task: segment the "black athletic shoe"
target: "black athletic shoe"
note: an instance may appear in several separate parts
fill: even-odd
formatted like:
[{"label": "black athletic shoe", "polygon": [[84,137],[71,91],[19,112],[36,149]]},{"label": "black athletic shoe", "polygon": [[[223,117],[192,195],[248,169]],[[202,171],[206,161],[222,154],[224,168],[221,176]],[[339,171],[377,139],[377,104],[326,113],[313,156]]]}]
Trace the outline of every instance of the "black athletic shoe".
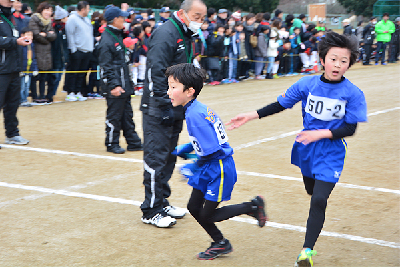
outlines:
[{"label": "black athletic shoe", "polygon": [[223,254],[227,254],[233,251],[233,248],[230,243],[229,240],[225,239],[219,242],[212,242],[210,247],[204,252],[199,253],[196,257],[200,260],[212,260]]},{"label": "black athletic shoe", "polygon": [[107,152],[111,152],[115,154],[121,154],[125,153],[125,149],[121,148],[119,145],[114,145],[112,146],[108,146],[107,148]]},{"label": "black athletic shoe", "polygon": [[261,196],[256,196],[255,198],[251,200],[251,201],[253,205],[253,212],[247,214],[257,219],[259,227],[264,227],[268,219],[267,218],[265,210],[265,205],[264,198]]},{"label": "black athletic shoe", "polygon": [[142,151],[143,149],[143,145],[141,144],[137,145],[128,145],[127,148],[128,151]]}]

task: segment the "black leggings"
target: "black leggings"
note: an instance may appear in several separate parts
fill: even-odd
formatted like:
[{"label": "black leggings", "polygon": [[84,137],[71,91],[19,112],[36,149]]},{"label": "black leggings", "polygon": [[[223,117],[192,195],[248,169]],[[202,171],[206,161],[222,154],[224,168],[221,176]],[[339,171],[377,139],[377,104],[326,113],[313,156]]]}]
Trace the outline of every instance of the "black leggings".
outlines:
[{"label": "black leggings", "polygon": [[313,249],[314,246],[323,227],[325,219],[325,213],[327,205],[327,201],[332,191],[336,184],[313,179],[309,177],[303,176],[304,185],[306,190],[308,194],[312,196],[310,204],[309,216],[307,222],[307,226],[305,240],[303,247]]},{"label": "black leggings", "polygon": [[244,202],[240,204],[225,206],[221,208],[217,208],[220,202],[215,202],[204,199],[204,194],[199,190],[193,188],[193,190],[187,206],[188,209],[191,214],[210,236],[215,242],[219,242],[224,238],[222,234],[219,230],[214,223],[217,222],[223,221],[236,216],[252,212],[252,202]]}]

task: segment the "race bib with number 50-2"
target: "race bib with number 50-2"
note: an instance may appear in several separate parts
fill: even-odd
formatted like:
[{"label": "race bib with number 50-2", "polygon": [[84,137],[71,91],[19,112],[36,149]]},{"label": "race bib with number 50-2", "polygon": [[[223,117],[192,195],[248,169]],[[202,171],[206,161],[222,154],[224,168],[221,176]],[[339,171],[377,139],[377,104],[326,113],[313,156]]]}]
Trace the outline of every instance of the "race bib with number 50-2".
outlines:
[{"label": "race bib with number 50-2", "polygon": [[324,121],[330,121],[343,118],[345,114],[345,109],[347,101],[337,99],[333,99],[324,97],[316,96],[309,94],[307,99],[307,103],[305,108],[305,112],[309,114],[315,118]]}]

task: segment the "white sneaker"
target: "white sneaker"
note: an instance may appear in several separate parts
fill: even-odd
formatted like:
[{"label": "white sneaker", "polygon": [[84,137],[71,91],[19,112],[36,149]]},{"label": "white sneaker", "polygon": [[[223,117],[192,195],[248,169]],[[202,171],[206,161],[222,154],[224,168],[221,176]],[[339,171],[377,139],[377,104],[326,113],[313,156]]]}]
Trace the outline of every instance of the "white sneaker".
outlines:
[{"label": "white sneaker", "polygon": [[5,143],[8,144],[25,145],[29,143],[29,140],[26,139],[20,136],[13,136],[15,137],[8,138],[8,137],[5,139]]},{"label": "white sneaker", "polygon": [[160,213],[157,213],[156,215],[149,219],[147,219],[143,217],[141,218],[142,222],[148,224],[152,224],[160,228],[167,228],[172,226],[176,224],[176,220],[173,218],[169,216],[165,216]]},{"label": "white sneaker", "polygon": [[82,95],[80,92],[76,94],[76,97],[78,101],[86,101],[87,99],[87,97],[82,96]]},{"label": "white sneaker", "polygon": [[75,94],[76,93],[72,93],[68,94],[65,100],[68,101],[72,101],[70,102],[77,101],[78,100]]},{"label": "white sneaker", "polygon": [[162,209],[167,213],[167,214],[173,218],[177,218],[178,219],[183,218],[186,214],[186,209],[174,207],[175,206],[167,206]]}]

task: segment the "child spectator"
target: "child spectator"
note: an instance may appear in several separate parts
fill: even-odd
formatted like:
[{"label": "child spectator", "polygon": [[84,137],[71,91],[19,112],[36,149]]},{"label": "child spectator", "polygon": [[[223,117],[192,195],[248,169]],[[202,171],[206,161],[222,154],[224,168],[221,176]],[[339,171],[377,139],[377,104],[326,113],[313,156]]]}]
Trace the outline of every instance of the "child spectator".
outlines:
[{"label": "child spectator", "polygon": [[235,28],[230,28],[227,24],[225,27],[224,50],[223,48],[223,58],[221,62],[221,82],[226,83],[230,83],[229,78],[229,63],[230,65],[229,53],[231,45],[232,36],[235,35]]},{"label": "child spectator", "polygon": [[[246,53],[248,57],[248,60],[254,60],[254,49],[251,44],[250,41],[250,40],[254,34],[255,26],[255,20],[256,22],[255,16],[253,13],[249,13],[246,17],[245,15],[246,20],[243,24],[244,28],[244,31],[246,35],[245,41],[246,45]],[[249,67],[253,69],[255,68]]]},{"label": "child spectator", "polygon": [[53,78],[51,97],[49,100],[51,103],[53,100],[53,96],[55,96],[60,82],[65,68],[65,64],[68,62],[69,58],[68,44],[66,34],[65,28],[65,24],[68,19],[68,12],[59,6],[55,6],[54,20],[53,27],[56,35],[56,39],[51,43],[51,49],[53,66],[52,70],[58,72],[51,74]]},{"label": "child spectator", "polygon": [[185,149],[177,149],[177,155],[186,159],[186,154],[194,150],[199,159],[188,166],[193,172],[188,181],[189,185],[193,187],[187,206],[190,213],[213,240],[210,247],[205,251],[196,255],[199,260],[211,260],[221,255],[231,253],[233,249],[231,244],[216,226],[214,222],[220,222],[239,215],[245,214],[256,218],[260,227],[265,225],[267,218],[265,212],[265,204],[262,196],[257,196],[250,201],[218,208],[221,202],[230,200],[232,191],[237,179],[235,164],[232,156],[233,150],[229,144],[223,123],[217,115],[208,107],[196,100],[202,88],[205,76],[201,69],[196,68],[193,64],[184,63],[169,67],[166,72],[169,86],[168,94],[174,107],[183,106],[185,113],[187,128],[191,143],[184,145]]},{"label": "child spectator", "polygon": [[283,40],[283,43],[284,41],[289,39],[289,33],[283,25],[278,31],[278,33],[279,39]]},{"label": "child spectator", "polygon": [[270,31],[270,27],[267,25],[262,25],[260,29],[262,31],[258,34],[257,43],[257,47],[253,50],[255,50],[255,78],[257,79],[261,79],[262,72],[264,68],[265,64],[265,61],[267,57],[267,51],[268,47],[269,39],[268,35]]},{"label": "child spectator", "polygon": [[291,69],[290,74],[293,74],[298,71],[300,67],[299,62],[299,54],[301,50],[301,49],[305,49],[304,45],[301,41],[301,37],[300,36],[301,30],[299,27],[295,27],[293,30],[293,34],[289,37],[291,41],[292,52],[293,60],[293,69]]},{"label": "child spectator", "polygon": [[207,30],[209,26],[208,22],[204,21],[199,32],[198,37],[195,38],[195,58],[203,69],[208,70],[207,57],[204,56],[206,56],[207,46],[207,39],[209,35],[209,31]]},{"label": "child spectator", "polygon": [[143,91],[144,80],[145,78],[145,73],[147,48],[144,38],[145,34],[142,25],[138,23],[138,26],[134,26],[130,35],[134,35],[132,37],[138,39],[138,42],[135,44],[134,55],[132,59],[133,67],[133,80],[135,84],[135,95],[141,95]]},{"label": "child spectator", "polygon": [[239,35],[241,34],[239,33],[243,31],[243,24],[240,22],[236,22],[235,29],[236,33],[231,37],[231,44],[229,52],[229,59],[230,57],[229,65],[229,82],[233,83],[237,83],[237,69],[238,59],[240,55],[240,40]]},{"label": "child spectator", "polygon": [[[22,71],[33,72],[35,73],[25,73],[21,78],[21,106],[28,107],[32,106],[28,101],[29,91],[31,80],[31,78],[34,74],[36,77],[38,70],[35,52],[33,43],[29,45],[21,47],[23,51],[22,60]],[[21,37],[25,37],[26,39],[33,40],[33,34],[31,30],[27,27],[26,27],[21,30]]]},{"label": "child spectator", "polygon": [[238,76],[239,81],[244,80],[249,78],[249,75],[250,63],[248,60],[247,48],[246,39],[246,33],[244,32],[240,32],[239,36],[240,44],[239,42],[240,49],[240,53],[237,70]]},{"label": "child spectator", "polygon": [[278,48],[278,63],[279,61],[278,75],[285,75],[289,73],[293,64],[293,56],[290,56],[291,52],[291,43],[289,39],[285,40],[282,46]]},{"label": "child spectator", "polygon": [[267,49],[267,56],[268,64],[266,76],[266,79],[273,79],[273,68],[275,61],[275,56],[276,58],[278,54],[277,50],[280,45],[277,39],[277,32],[274,30],[272,30],[270,35],[268,48]]},{"label": "child spectator", "polygon": [[300,55],[303,65],[302,72],[305,73],[312,73],[314,72],[314,68],[317,64],[317,55],[318,51],[317,44],[317,38],[315,37],[311,37],[308,41],[304,42],[305,48],[303,52]]},{"label": "child spectator", "polygon": [[225,35],[224,37],[225,28],[223,25],[218,23],[216,27],[216,31],[209,35],[207,39],[207,57],[209,72],[210,85],[218,85],[220,82],[220,58],[224,56],[224,43]]},{"label": "child spectator", "polygon": [[319,44],[319,56],[322,64],[325,68],[325,74],[318,76],[310,76],[304,77],[290,87],[285,93],[278,97],[276,102],[256,111],[240,114],[227,123],[232,125],[229,129],[237,128],[251,120],[268,116],[292,107],[301,100],[304,130],[296,136],[292,151],[292,164],[298,166],[301,170],[306,191],[311,197],[309,213],[303,247],[296,261],[295,266],[313,266],[312,256],[317,253],[313,249],[323,227],[328,198],[339,179],[342,172],[347,151],[347,144],[343,138],[354,134],[358,123],[367,121],[367,108],[364,93],[347,79],[343,75],[356,61],[358,53],[358,44],[348,36],[338,34],[330,31]]}]

